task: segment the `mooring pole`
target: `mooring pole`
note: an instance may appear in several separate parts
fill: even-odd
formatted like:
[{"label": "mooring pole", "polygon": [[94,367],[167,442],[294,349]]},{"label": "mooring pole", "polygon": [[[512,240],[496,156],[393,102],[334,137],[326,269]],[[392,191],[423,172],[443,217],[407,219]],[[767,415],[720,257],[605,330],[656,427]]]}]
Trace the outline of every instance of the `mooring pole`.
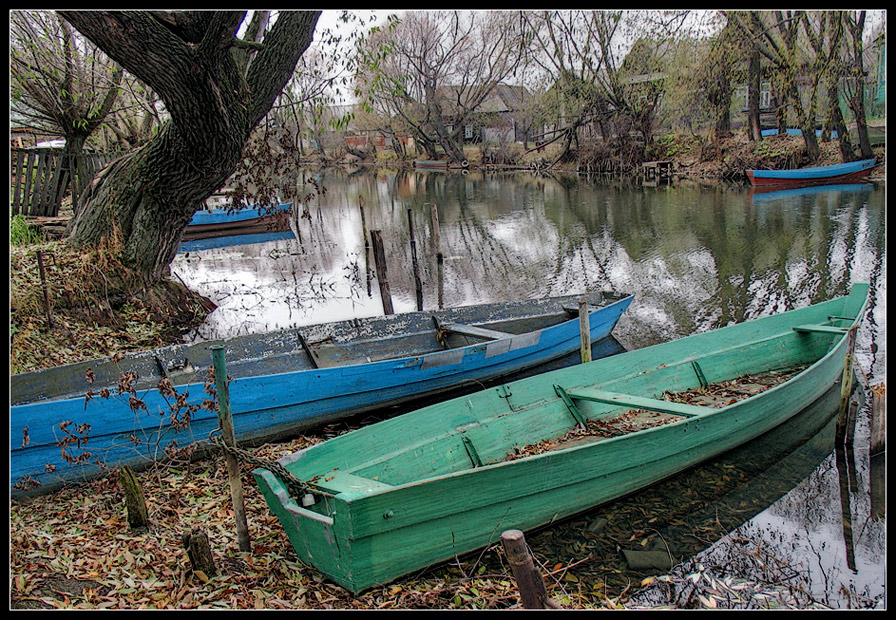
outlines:
[{"label": "mooring pole", "polygon": [[[226,368],[224,347],[220,345],[211,346],[218,403],[217,414],[224,441],[228,447],[234,447],[236,443],[229,394],[229,388]],[[241,482],[239,464],[236,457],[225,449],[224,454],[228,475],[240,551],[246,552],[251,551],[245,507]]]},{"label": "mooring pole", "polygon": [[415,283],[417,310],[422,312],[423,308],[423,300],[422,283],[419,270],[417,255],[413,221],[413,214],[412,209],[408,208],[407,211],[412,259],[412,266]]},{"label": "mooring pole", "polygon": [[370,243],[367,232],[367,228],[365,214],[361,196],[359,196],[359,206],[362,228],[362,235],[364,242],[365,271],[367,286],[367,290],[368,296],[371,292],[371,281],[370,256]]},{"label": "mooring pole", "polygon": [[387,316],[394,314],[391,292],[387,274],[385,252],[381,232],[380,230],[371,230],[370,233],[374,256],[374,260],[382,301],[384,312]]},{"label": "mooring pole", "polygon": [[587,298],[584,298],[579,301],[578,309],[580,329],[581,351],[581,359],[582,363],[586,363],[592,361],[591,345],[590,326],[588,304]]},{"label": "mooring pole", "polygon": [[841,385],[841,391],[838,416],[835,433],[837,444],[843,443],[846,437],[847,426],[849,415],[849,400],[852,392],[853,382],[853,364],[857,325],[853,325],[847,332],[847,350],[845,356],[842,374]]},{"label": "mooring pole", "polygon": [[869,387],[872,394],[872,412],[870,446],[870,455],[874,456],[885,451],[886,421],[886,387],[884,383],[880,383]]},{"label": "mooring pole", "polygon": [[431,211],[433,247],[435,248],[437,263],[437,305],[439,309],[443,309],[444,301],[443,265],[444,259],[441,248],[440,233],[440,225],[437,207],[436,203],[429,203]]}]

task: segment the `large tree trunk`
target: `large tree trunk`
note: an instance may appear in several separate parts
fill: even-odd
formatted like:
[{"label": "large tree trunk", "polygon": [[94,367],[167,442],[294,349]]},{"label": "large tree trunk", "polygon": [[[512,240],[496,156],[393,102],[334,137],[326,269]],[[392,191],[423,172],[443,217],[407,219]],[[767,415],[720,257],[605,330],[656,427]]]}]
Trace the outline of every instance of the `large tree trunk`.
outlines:
[{"label": "large tree trunk", "polygon": [[109,240],[118,248],[123,262],[152,281],[163,277],[175,255],[183,231],[204,200],[227,180],[239,160],[244,136],[209,128],[207,135],[215,140],[215,149],[194,145],[173,135],[177,129],[170,123],[164,126],[160,134],[144,146],[114,162],[97,176],[83,199],[84,206],[74,216],[69,227],[69,243],[95,246]]},{"label": "large tree trunk", "polygon": [[244,12],[209,12],[63,11],[61,15],[117,62],[156,91],[163,100],[171,117],[156,137],[142,147],[110,165],[94,181],[83,205],[70,223],[69,242],[78,245],[96,245],[109,241],[119,247],[122,261],[152,282],[165,276],[184,229],[204,199],[221,186],[234,171],[251,131],[267,112],[290,77],[300,56],[309,45],[320,12],[282,11],[260,47],[245,48],[234,36]]}]

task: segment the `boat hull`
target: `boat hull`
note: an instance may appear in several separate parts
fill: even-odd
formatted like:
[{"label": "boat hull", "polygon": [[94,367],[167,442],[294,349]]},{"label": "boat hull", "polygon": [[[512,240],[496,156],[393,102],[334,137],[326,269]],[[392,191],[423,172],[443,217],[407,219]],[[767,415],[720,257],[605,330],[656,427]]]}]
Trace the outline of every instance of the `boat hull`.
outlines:
[{"label": "boat hull", "polygon": [[[473,382],[479,382],[526,370],[575,351],[580,347],[579,321],[563,309],[583,298],[579,295],[347,321],[263,335],[174,347],[131,355],[117,362],[89,362],[12,377],[10,470],[13,494],[24,492],[37,483],[42,492],[68,481],[85,479],[124,464],[139,466],[171,446],[183,446],[209,437],[218,427],[216,412],[206,407],[208,396],[197,370],[211,366],[210,346],[225,345],[236,436],[240,442],[257,442],[285,436],[308,427],[370,410],[404,403]],[[589,325],[593,342],[607,337],[633,297],[593,292]],[[479,322],[490,318],[490,329],[513,329],[521,331],[488,341],[446,331],[444,339],[455,347],[441,351],[431,317],[437,316],[446,324]],[[88,387],[115,386],[124,371],[138,376],[135,395],[146,409],[132,410],[128,394],[85,400],[84,393]],[[177,388],[185,407],[194,407],[187,428],[176,429],[186,409],[171,410],[171,399],[154,389],[165,374]],[[88,368],[95,378],[92,386],[88,386],[84,378]],[[174,369],[173,362],[183,362],[186,368]],[[72,433],[87,424],[89,430]]]},{"label": "boat hull", "polygon": [[[856,285],[849,297],[548,373],[436,405],[310,447],[280,461],[297,479],[312,480],[316,504],[301,507],[278,478],[265,469],[255,470],[256,481],[301,559],[354,593],[496,542],[505,529],[532,529],[631,493],[744,443],[778,426],[823,395],[841,377],[848,343],[843,329],[796,332],[797,325],[826,323],[830,316],[853,317],[838,324],[844,328],[856,324],[863,314],[868,285]],[[534,441],[555,441],[577,424],[556,387],[572,390],[594,385],[656,403],[665,389],[684,389],[715,381],[783,362],[809,365],[794,378],[757,395],[721,408],[698,407],[682,419],[629,434],[508,460],[509,453]],[[581,413],[591,419],[634,408],[615,400],[592,403]]]},{"label": "boat hull", "polygon": [[876,162],[875,158],[859,161],[833,165],[789,170],[747,170],[746,173],[752,185],[758,187],[797,187],[824,184],[850,183],[868,177]]}]

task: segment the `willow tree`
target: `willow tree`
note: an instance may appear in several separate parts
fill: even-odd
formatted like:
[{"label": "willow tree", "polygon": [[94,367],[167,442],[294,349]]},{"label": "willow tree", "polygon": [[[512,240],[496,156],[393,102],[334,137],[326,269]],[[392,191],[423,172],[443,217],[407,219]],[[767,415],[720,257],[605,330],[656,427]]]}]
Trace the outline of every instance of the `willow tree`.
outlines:
[{"label": "willow tree", "polygon": [[236,169],[251,131],[269,110],[292,74],[300,57],[311,43],[320,11],[285,11],[270,17],[264,12],[256,12],[242,33],[246,11],[90,11],[59,11],[62,16],[94,44],[160,96],[170,116],[153,139],[106,167],[94,180],[81,207],[69,224],[68,242],[80,246],[95,246],[114,240],[121,262],[151,284],[164,279],[187,224],[206,198],[219,188]]}]

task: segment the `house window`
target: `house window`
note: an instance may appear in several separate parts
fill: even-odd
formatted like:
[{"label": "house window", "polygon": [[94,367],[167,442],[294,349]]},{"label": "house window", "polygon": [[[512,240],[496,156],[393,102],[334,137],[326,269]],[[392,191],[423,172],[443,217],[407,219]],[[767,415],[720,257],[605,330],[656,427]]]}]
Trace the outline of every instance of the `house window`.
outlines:
[{"label": "house window", "polygon": [[770,86],[768,82],[762,82],[760,89],[760,96],[759,101],[760,109],[766,109],[771,107],[771,93]]},{"label": "house window", "polygon": [[473,138],[473,135],[474,129],[472,125],[465,125],[464,128],[464,139],[468,140]]}]

